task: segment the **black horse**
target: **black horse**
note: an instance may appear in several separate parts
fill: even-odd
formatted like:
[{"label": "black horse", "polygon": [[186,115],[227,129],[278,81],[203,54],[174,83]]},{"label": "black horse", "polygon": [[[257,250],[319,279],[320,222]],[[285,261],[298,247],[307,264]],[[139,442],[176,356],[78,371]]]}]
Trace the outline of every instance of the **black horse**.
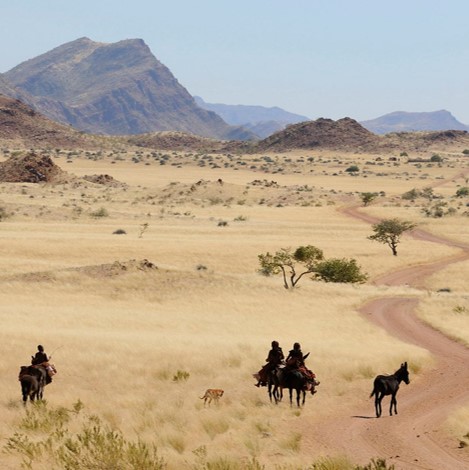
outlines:
[{"label": "black horse", "polygon": [[25,405],[29,396],[31,401],[43,398],[43,391],[46,384],[47,371],[43,367],[31,366],[21,366],[19,374],[19,379],[21,386],[23,401]]},{"label": "black horse", "polygon": [[291,369],[285,368],[283,369],[279,369],[275,375],[276,379],[275,387],[273,393],[276,402],[280,401],[283,396],[283,389],[288,389],[289,391],[290,405],[293,406],[293,390],[296,390],[296,396],[297,406],[300,407],[300,399],[303,406],[305,404],[306,392],[310,391],[312,395],[316,393],[315,387],[317,383],[314,379],[312,381],[297,369]]},{"label": "black horse", "polygon": [[267,387],[270,401],[272,402],[274,398],[276,405],[281,399],[281,397],[279,393],[279,386],[278,373],[279,369],[275,368],[270,371],[269,372],[267,376]]},{"label": "black horse", "polygon": [[384,396],[391,395],[390,410],[390,416],[393,415],[392,411],[394,405],[394,413],[397,414],[397,404],[396,395],[400,384],[403,380],[406,384],[410,383],[407,362],[401,364],[401,367],[393,374],[388,376],[384,375],[379,375],[374,379],[373,390],[369,398],[375,396],[375,405],[376,417],[380,417],[382,412],[381,402]]}]

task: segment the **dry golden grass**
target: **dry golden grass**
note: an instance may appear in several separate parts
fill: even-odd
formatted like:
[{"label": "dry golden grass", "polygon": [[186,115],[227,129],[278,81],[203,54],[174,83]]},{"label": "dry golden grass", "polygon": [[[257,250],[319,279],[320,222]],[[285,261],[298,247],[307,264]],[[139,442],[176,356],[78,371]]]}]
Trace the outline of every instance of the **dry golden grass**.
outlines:
[{"label": "dry golden grass", "polygon": [[[337,157],[346,164],[370,160],[371,156],[323,156],[324,163],[309,173],[262,174],[248,169],[216,169],[135,164],[125,161],[75,159],[67,165],[63,156],[56,160],[64,169],[78,175],[106,173],[129,185],[126,190],[89,184],[60,186],[2,185],[1,205],[6,205],[15,215],[0,223],[0,250],[2,267],[0,299],[0,346],[2,355],[10,359],[0,364],[0,439],[10,437],[23,415],[16,375],[20,364],[26,364],[36,345],[43,342],[60,372],[45,392],[49,405],[70,407],[79,398],[85,405],[85,413],[97,414],[130,437],[155,442],[171,468],[183,468],[197,463],[197,454],[204,448],[209,458],[245,459],[254,456],[262,462],[301,466],[312,462],[311,449],[304,445],[296,423],[306,419],[313,425],[318,416],[335,415],[367,401],[374,374],[393,371],[399,362],[408,360],[414,374],[432,363],[426,351],[398,341],[365,321],[356,310],[370,298],[389,295],[418,296],[427,320],[443,328],[438,314],[445,310],[444,327],[469,333],[466,315],[455,315],[451,307],[467,303],[467,264],[433,276],[426,285],[430,291],[447,286],[454,290],[449,297],[403,287],[333,285],[303,280],[295,291],[284,290],[280,278],[259,276],[257,254],[310,243],[324,250],[326,257],[353,257],[372,277],[407,266],[450,256],[458,250],[405,237],[396,258],[387,247],[366,239],[372,232],[368,225],[345,216],[337,210],[344,200],[359,202],[356,192],[385,190],[388,197],[363,210],[384,217],[395,216],[418,221],[430,231],[456,236],[468,220],[460,216],[441,220],[422,218],[414,207],[387,205],[393,197],[421,184],[418,171],[404,179],[394,174],[387,176],[350,177],[346,174],[335,176]],[[286,404],[270,405],[265,389],[254,388],[251,374],[259,369],[274,338],[288,351],[296,340],[311,354],[308,363],[322,382],[315,398],[308,397],[306,407],[299,412]],[[156,271],[134,270],[114,276],[91,274],[73,268],[146,258],[160,267]],[[286,188],[249,188],[248,202],[236,203],[248,183],[261,178],[276,181]],[[222,388],[226,391],[218,406],[205,407],[199,398],[207,388]],[[302,206],[297,193],[297,185],[310,185],[317,204]],[[259,204],[259,197],[277,197],[281,190],[287,199],[282,206]],[[210,181],[204,194],[189,195],[186,189],[200,180]],[[453,167],[434,167],[430,179],[453,174]],[[103,206],[110,215],[94,219],[90,214]],[[19,457],[8,456],[8,462],[14,469]],[[190,373],[187,379],[178,379],[178,371]],[[126,235],[113,235],[115,229],[125,229]],[[224,186],[217,186],[217,178],[223,178]],[[144,223],[149,227],[139,236]],[[217,196],[222,202],[210,203]]]}]

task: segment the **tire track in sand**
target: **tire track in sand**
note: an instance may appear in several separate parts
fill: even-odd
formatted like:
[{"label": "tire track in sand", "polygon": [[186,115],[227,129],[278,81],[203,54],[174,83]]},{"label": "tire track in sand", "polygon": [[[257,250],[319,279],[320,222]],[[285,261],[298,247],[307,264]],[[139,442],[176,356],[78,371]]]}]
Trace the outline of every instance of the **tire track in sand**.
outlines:
[{"label": "tire track in sand", "polygon": [[[344,416],[318,423],[316,428],[308,438],[312,447],[326,454],[344,453],[355,461],[365,463],[374,457],[385,458],[398,469],[469,470],[469,453],[464,449],[460,449],[457,440],[448,436],[442,429],[443,422],[452,411],[469,403],[469,349],[423,323],[414,313],[419,299],[402,297],[387,297],[374,300],[364,305],[360,310],[361,314],[399,339],[427,349],[435,359],[432,369],[417,378],[411,376],[411,383],[400,388],[398,399],[398,416],[388,417],[389,398],[383,403],[383,416],[376,420],[372,400],[367,401],[366,407],[354,411],[354,416]],[[451,264],[469,259],[469,245],[461,242],[455,242],[415,229],[410,235],[417,239],[461,248],[461,253],[446,259],[406,268],[380,277],[374,282],[379,285],[407,285],[421,287],[425,278]],[[341,211],[345,214],[368,223],[375,223],[380,220],[359,212],[356,206]],[[370,380],[370,392],[373,385]]]}]

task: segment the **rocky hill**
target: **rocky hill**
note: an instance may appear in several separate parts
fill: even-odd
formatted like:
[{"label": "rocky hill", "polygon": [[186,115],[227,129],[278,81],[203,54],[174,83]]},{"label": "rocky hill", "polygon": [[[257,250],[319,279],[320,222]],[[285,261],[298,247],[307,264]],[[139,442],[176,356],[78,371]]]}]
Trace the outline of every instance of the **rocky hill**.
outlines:
[{"label": "rocky hill", "polygon": [[318,148],[348,150],[363,150],[374,145],[379,145],[380,138],[363,127],[356,121],[350,118],[344,118],[336,121],[321,118],[317,120],[299,123],[288,126],[285,130],[278,132],[254,145],[255,151],[285,151],[289,149],[311,149]]},{"label": "rocky hill", "polygon": [[199,107],[185,88],[180,85],[169,69],[156,59],[142,39],[130,39],[111,44],[97,43],[85,37],[65,44],[37,57],[22,63],[3,75],[11,88],[29,94],[34,98],[33,107],[50,118],[90,133],[116,135],[175,130],[226,140],[235,139],[243,140],[255,137],[249,130],[227,125],[217,114]]},{"label": "rocky hill", "polygon": [[0,138],[2,142],[6,144],[10,143],[27,147],[45,147],[49,146],[71,148],[80,147],[85,148],[90,146],[87,138],[69,126],[59,124],[45,117],[20,101],[0,94]]},{"label": "rocky hill", "polygon": [[445,110],[431,112],[405,112],[399,111],[384,115],[375,119],[361,122],[361,125],[372,132],[379,134],[384,134],[394,132],[434,131],[453,130],[469,130],[469,126],[461,123],[449,112]]},{"label": "rocky hill", "polygon": [[275,132],[284,129],[287,125],[311,120],[308,117],[288,112],[278,107],[269,107],[246,105],[232,105],[207,103],[201,98],[196,96],[195,99],[198,105],[205,109],[213,111],[223,118],[229,125],[242,126],[251,130],[261,138],[267,137]]},{"label": "rocky hill", "polygon": [[69,175],[57,166],[48,155],[39,155],[33,152],[27,154],[19,157],[11,157],[4,162],[0,162],[0,182],[21,183],[61,183],[66,182],[70,179]]}]

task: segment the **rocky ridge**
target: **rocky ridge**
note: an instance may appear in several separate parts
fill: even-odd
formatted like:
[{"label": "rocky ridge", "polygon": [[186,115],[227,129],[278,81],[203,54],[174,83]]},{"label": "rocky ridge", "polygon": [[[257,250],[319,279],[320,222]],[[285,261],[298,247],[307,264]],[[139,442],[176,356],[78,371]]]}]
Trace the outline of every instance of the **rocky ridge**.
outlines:
[{"label": "rocky ridge", "polygon": [[248,139],[255,136],[243,128],[228,126],[217,114],[199,107],[186,89],[180,84],[167,67],[157,60],[142,39],[129,39],[110,44],[95,42],[87,38],[80,38],[18,65],[3,75],[12,88],[28,94],[34,98],[33,107],[50,118],[89,133],[114,135],[135,134],[157,131],[180,131],[224,140],[237,139]]}]

